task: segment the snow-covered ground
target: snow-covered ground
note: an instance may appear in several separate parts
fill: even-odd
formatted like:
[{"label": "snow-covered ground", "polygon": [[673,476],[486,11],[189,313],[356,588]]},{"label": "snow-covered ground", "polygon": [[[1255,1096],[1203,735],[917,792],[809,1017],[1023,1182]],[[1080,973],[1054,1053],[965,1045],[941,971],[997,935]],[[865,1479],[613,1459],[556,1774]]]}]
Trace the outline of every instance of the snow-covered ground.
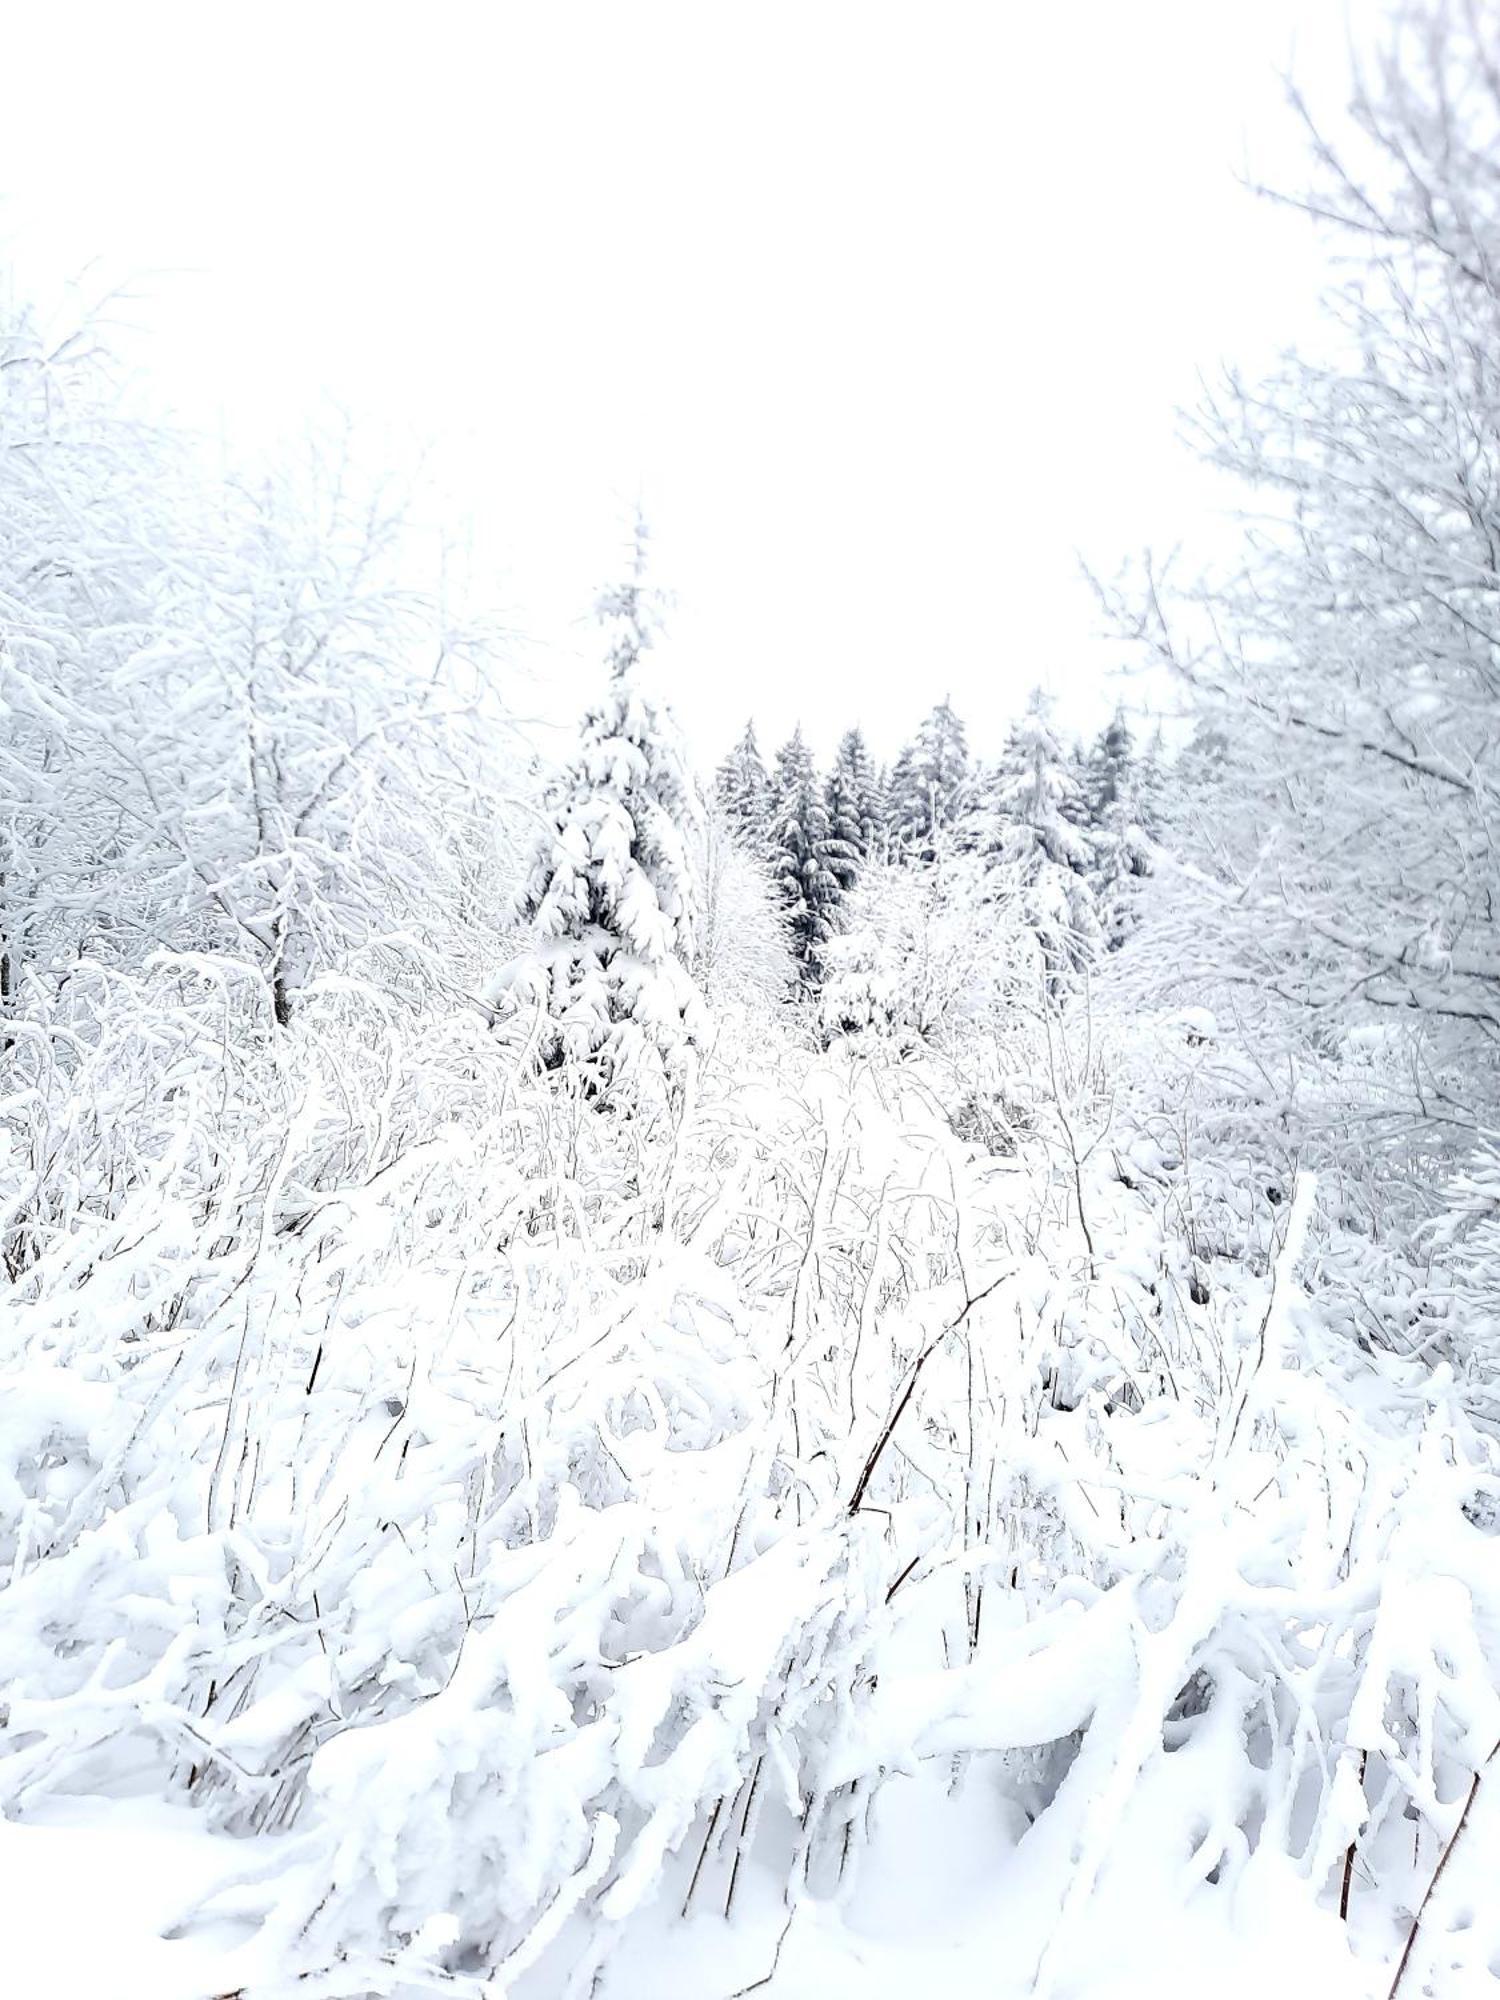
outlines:
[{"label": "snow-covered ground", "polygon": [[[219,1000],[183,967],[176,1011],[118,979],[94,1064],[39,1088],[57,1190],[95,1187],[62,1231],[41,1234],[6,1308],[0,1770],[11,1991],[115,2000],[453,1994],[655,1996],[976,1994],[1378,1993],[1500,1724],[1496,1469],[1446,1371],[1370,1355],[1329,1328],[1312,1276],[1338,1254],[1304,1176],[1255,1263],[1220,1261],[1196,1303],[1160,1144],[1134,1115],[1084,1089],[1007,1155],[960,1135],[951,1075],[870,1043],[821,1056],[750,1036],[653,1127],[517,1087],[507,1051],[458,1019],[361,1026],[341,987],[311,1001],[292,1037],[246,1047],[232,1087],[200,1023]],[[1500,1953],[1484,1871],[1496,1854],[1484,1787],[1423,1927],[1415,1973],[1443,1995],[1482,1990]],[[143,1033],[165,1083],[124,1137],[114,1111]]]}]

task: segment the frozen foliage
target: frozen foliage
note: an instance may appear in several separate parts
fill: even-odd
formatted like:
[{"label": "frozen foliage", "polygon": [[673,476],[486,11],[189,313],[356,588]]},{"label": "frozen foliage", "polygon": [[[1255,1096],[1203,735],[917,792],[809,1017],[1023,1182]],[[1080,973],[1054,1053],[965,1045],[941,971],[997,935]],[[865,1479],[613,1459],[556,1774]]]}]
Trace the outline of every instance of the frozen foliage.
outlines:
[{"label": "frozen foliage", "polygon": [[12,1010],[31,966],[67,956],[84,942],[108,948],[121,888],[113,862],[159,861],[165,843],[158,825],[138,823],[127,754],[115,756],[113,725],[130,706],[112,698],[113,684],[147,626],[156,568],[137,530],[133,506],[137,481],[155,472],[156,440],[139,436],[115,416],[98,360],[78,333],[49,333],[4,290],[0,292],[0,1016]]},{"label": "frozen foliage", "polygon": [[1260,1076],[1261,1112],[1237,1118],[1243,1153],[1258,1174],[1278,1146],[1331,1167],[1381,1253],[1382,1276],[1350,1289],[1347,1311],[1366,1340],[1446,1358],[1487,1406],[1488,1287],[1482,1276],[1483,1185],[1500,1111],[1492,835],[1495,803],[1496,400],[1500,345],[1495,264],[1500,218],[1490,161],[1500,110],[1491,62],[1496,10],[1406,9],[1371,86],[1357,90],[1352,128],[1316,142],[1319,178],[1307,202],[1339,230],[1347,268],[1320,363],[1290,360],[1262,386],[1231,381],[1201,416],[1205,450],[1245,481],[1256,514],[1240,556],[1187,586],[1158,574],[1124,611],[1126,625],[1193,695],[1199,722],[1161,801],[1163,867],[1150,899],[1148,956],[1126,972],[1142,998],[1155,971],[1228,1023]]},{"label": "frozen foliage", "polygon": [[1037,990],[1037,969],[1014,880],[946,841],[930,865],[889,864],[866,868],[845,907],[846,933],[827,948],[829,976],[819,997],[820,1018],[828,1035],[858,1035],[873,1029],[899,1046],[953,1055],[970,1029],[979,1033],[1005,1019],[1010,1026]]}]

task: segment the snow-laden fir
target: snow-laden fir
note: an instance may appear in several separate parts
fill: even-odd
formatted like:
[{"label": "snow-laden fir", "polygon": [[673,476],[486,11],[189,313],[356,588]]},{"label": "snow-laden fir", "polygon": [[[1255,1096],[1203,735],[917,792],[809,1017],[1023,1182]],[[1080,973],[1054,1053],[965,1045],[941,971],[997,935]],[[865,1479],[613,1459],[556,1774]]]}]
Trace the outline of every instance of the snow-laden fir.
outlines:
[{"label": "snow-laden fir", "polygon": [[1172,669],[1192,708],[1162,734],[1123,707],[1077,744],[1038,695],[999,743],[974,742],[945,696],[886,764],[857,717],[825,768],[800,731],[767,757],[751,723],[705,788],[676,737],[649,649],[659,612],[643,528],[599,600],[598,698],[557,770],[541,770],[512,713],[501,637],[411,552],[398,507],[341,441],[266,479],[209,477],[189,443],[123,419],[96,346],[6,300],[0,325],[0,1843],[7,1994],[100,2000],[645,2000],[812,1996],[1476,1995],[1500,1991],[1500,1221],[1500,916],[1494,895],[1500,716],[1500,21],[1489,9],[1413,12],[1307,199],[1343,252],[1320,359],[1223,392],[1201,415],[1206,451],[1254,488],[1241,547],[1215,569],[1101,584],[1123,647]]}]

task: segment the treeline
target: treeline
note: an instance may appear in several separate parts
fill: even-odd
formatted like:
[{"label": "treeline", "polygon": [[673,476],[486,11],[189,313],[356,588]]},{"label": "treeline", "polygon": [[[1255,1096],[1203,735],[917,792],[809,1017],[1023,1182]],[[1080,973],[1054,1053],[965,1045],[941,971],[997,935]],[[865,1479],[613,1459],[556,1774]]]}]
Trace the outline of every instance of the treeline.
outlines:
[{"label": "treeline", "polygon": [[777,752],[768,770],[751,720],[718,769],[714,795],[737,840],[767,869],[791,928],[800,982],[807,990],[819,987],[829,974],[829,943],[848,927],[851,894],[864,874],[876,867],[933,867],[950,854],[973,854],[1009,873],[1011,892],[1025,894],[1047,964],[1057,975],[1085,969],[1101,950],[1118,948],[1131,927],[1135,887],[1146,874],[1164,756],[1159,729],[1141,751],[1121,710],[1088,748],[1063,742],[1050,717],[1050,703],[1038,689],[993,760],[972,757],[964,723],[947,698],[935,707],[889,767],[878,766],[858,725],[845,732],[827,772],[820,774],[799,727]]}]

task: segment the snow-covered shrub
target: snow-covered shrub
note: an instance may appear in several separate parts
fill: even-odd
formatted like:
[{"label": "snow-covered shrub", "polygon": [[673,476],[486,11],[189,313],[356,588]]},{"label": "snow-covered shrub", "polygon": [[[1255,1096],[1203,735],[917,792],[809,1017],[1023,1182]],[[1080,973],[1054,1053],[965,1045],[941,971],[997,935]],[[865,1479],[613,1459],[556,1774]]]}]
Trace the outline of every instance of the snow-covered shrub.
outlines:
[{"label": "snow-covered shrub", "polygon": [[1310,1189],[1289,1190],[1264,1272],[1224,1271],[1201,1303],[1182,1278],[1169,1177],[1120,1176],[1109,1139],[1135,1157],[1094,1064],[1059,1046],[1055,1110],[1007,1157],[954,1134],[944,1072],[921,1057],[714,1045],[676,1115],[615,1120],[530,1081],[479,1014],[400,1004],[343,981],[313,982],[289,1030],[277,1033],[255,969],[163,959],[147,980],[89,967],[22,1024],[16,1087],[4,1097],[4,1216],[26,1232],[5,1300],[0,1466],[8,1582],[0,1599],[0,1800],[13,1818],[128,1789],[186,1800],[244,1844],[226,1896],[250,1934],[224,1961],[224,1990],[406,1996],[488,1978],[536,1993],[612,1991],[648,1907],[725,1908],[770,1876],[798,1910],[856,1896],[863,1853],[923,1769],[972,1765],[1014,1814],[1012,1861],[1037,1885],[1004,1950],[1017,1979],[1060,1990],[1130,1905],[1167,1910],[1299,1870],[1308,1898],[1335,1893],[1353,1846],[1355,1918],[1387,1950],[1393,1905],[1430,1866],[1492,1721],[1494,1451],[1427,1365],[1362,1354],[1321,1318],[1310,1260]]},{"label": "snow-covered shrub", "polygon": [[1039,991],[1031,941],[1022,926],[1004,874],[947,845],[932,863],[874,864],[864,869],[845,903],[845,935],[829,949],[830,989],[819,1004],[827,1033],[837,1034],[876,1024],[931,1050],[950,1051],[969,1035],[982,1034],[1007,1015],[1025,988]]},{"label": "snow-covered shrub", "polygon": [[880,940],[870,930],[860,929],[829,941],[824,950],[825,977],[817,1000],[819,1024],[826,1041],[838,1037],[895,1036],[903,1015],[896,972]]}]

